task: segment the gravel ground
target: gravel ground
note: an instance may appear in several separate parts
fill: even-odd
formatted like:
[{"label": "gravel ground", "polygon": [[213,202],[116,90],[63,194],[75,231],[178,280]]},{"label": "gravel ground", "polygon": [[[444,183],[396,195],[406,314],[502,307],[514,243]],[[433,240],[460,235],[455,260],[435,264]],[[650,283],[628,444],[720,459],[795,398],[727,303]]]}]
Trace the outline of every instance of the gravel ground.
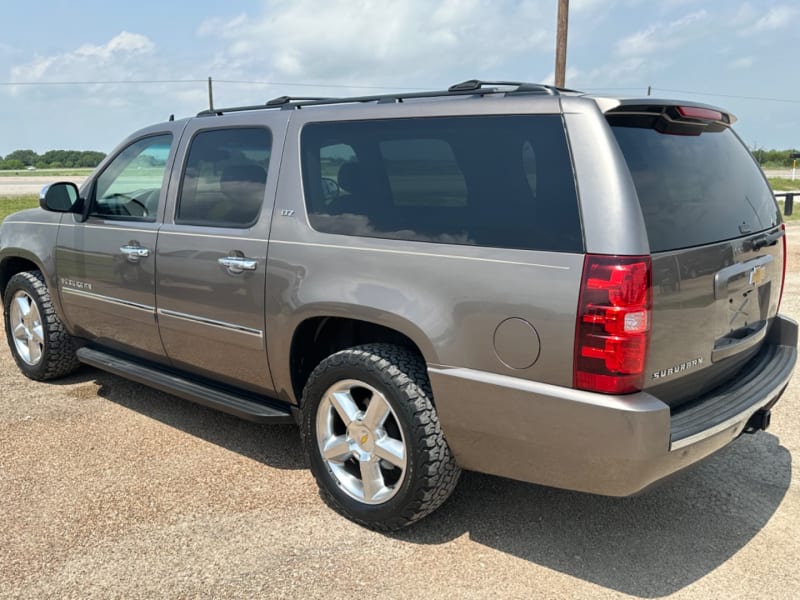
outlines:
[{"label": "gravel ground", "polygon": [[[771,431],[741,438],[717,455],[649,492],[635,498],[613,499],[550,489],[467,472],[453,497],[434,516],[397,535],[382,535],[357,527],[325,507],[303,462],[296,429],[246,423],[87,367],[59,383],[37,384],[20,376],[7,350],[0,351],[0,598],[93,598],[214,597],[325,598],[366,597],[399,598],[574,598],[578,597],[793,598],[800,596],[800,559],[798,466],[791,460],[800,450],[797,379],[775,409]],[[787,314],[800,319],[800,226],[789,228],[792,252],[783,307]]]}]

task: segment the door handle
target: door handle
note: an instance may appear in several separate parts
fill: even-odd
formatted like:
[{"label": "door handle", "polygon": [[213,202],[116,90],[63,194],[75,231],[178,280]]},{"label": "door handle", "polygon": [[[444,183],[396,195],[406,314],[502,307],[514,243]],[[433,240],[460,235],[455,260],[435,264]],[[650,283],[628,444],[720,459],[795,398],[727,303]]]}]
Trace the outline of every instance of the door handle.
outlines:
[{"label": "door handle", "polygon": [[218,259],[219,264],[223,266],[232,274],[239,274],[245,271],[251,271],[256,270],[257,264],[257,260],[244,257],[230,256]]},{"label": "door handle", "polygon": [[138,245],[131,244],[120,247],[120,252],[126,256],[126,258],[129,262],[136,263],[142,258],[148,257],[150,254],[150,250]]}]

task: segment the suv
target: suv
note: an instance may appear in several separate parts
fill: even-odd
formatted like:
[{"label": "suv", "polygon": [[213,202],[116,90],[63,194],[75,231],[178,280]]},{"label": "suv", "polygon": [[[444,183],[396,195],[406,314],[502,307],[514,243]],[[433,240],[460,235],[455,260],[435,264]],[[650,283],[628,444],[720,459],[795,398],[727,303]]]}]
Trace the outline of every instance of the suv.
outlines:
[{"label": "suv", "polygon": [[469,81],[444,91],[337,99],[276,99],[264,105],[213,109],[137,131],[109,155],[81,188],[60,182],[43,189],[40,208],[8,216],[0,231],[0,277],[9,347],[23,374],[38,380],[65,376],[82,362],[237,416],[268,423],[298,422],[312,472],[327,503],[368,528],[397,529],[428,515],[451,495],[462,468],[557,487],[615,496],[629,496],[718,450],[742,434],[764,429],[796,363],[797,325],[779,314],[786,258],[784,226],[774,197],[756,162],[730,127],[735,118],[718,108],[682,101],[596,97],[536,84]]}]

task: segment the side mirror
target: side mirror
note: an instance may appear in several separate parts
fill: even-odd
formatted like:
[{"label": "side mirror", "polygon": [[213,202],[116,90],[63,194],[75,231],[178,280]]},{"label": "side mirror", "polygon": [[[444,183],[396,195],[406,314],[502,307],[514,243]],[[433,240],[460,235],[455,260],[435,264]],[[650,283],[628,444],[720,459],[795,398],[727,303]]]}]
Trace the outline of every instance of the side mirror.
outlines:
[{"label": "side mirror", "polygon": [[77,212],[80,208],[80,198],[78,188],[73,182],[58,182],[46,186],[40,191],[39,201],[40,207],[45,210],[53,212]]}]

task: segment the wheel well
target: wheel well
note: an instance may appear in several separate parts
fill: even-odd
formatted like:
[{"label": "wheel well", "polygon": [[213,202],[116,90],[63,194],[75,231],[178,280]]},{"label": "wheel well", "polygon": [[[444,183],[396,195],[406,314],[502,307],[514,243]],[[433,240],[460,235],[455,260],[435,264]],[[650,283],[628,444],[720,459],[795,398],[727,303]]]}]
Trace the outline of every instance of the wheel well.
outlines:
[{"label": "wheel well", "polygon": [[27,259],[16,257],[10,257],[4,261],[0,266],[0,300],[5,291],[7,285],[11,278],[18,273],[25,271],[40,271],[39,267],[33,262]]},{"label": "wheel well", "polygon": [[302,397],[303,389],[311,373],[318,364],[327,357],[341,350],[364,344],[380,342],[395,344],[409,349],[423,356],[418,346],[407,336],[395,330],[369,322],[337,317],[315,317],[302,322],[295,331],[290,349],[290,365],[293,390],[299,404]]}]

